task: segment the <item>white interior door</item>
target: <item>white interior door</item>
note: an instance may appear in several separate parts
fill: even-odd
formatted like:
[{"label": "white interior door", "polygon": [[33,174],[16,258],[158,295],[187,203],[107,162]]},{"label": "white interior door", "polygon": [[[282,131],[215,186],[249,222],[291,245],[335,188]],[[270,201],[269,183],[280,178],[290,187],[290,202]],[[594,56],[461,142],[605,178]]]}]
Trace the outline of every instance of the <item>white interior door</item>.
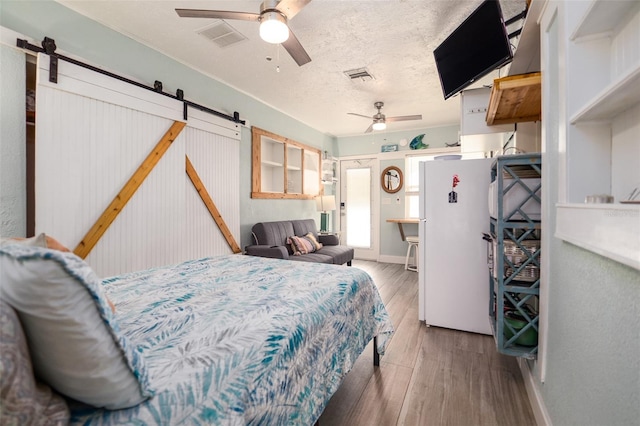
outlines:
[{"label": "white interior door", "polygon": [[378,236],[376,232],[378,219],[376,205],[376,192],[373,187],[377,181],[377,162],[372,158],[348,160],[341,161],[340,220],[343,243],[355,249],[355,258],[361,259],[376,260],[378,256]]}]

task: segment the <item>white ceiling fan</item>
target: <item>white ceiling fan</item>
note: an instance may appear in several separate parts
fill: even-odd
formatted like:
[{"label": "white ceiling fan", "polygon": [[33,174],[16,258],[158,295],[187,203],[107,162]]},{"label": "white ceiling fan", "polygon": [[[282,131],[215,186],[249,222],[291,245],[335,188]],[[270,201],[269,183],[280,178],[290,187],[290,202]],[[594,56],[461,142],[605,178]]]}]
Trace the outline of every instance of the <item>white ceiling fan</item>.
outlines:
[{"label": "white ceiling fan", "polygon": [[287,22],[293,18],[302,8],[312,0],[266,0],[260,5],[260,13],[226,11],[197,9],[175,9],[177,13],[180,17],[196,18],[205,18],[239,20],[254,21],[260,22],[260,35],[263,40],[275,44],[281,44],[300,67],[312,60],[288,26]]},{"label": "white ceiling fan", "polygon": [[418,120],[422,120],[422,115],[409,115],[403,116],[387,117],[381,113],[381,110],[384,105],[384,103],[380,101],[374,103],[374,107],[377,108],[378,112],[372,116],[373,117],[355,113],[348,113],[348,114],[366,118],[373,119],[372,123],[365,131],[365,133],[369,133],[373,130],[385,130],[387,121],[388,122]]}]

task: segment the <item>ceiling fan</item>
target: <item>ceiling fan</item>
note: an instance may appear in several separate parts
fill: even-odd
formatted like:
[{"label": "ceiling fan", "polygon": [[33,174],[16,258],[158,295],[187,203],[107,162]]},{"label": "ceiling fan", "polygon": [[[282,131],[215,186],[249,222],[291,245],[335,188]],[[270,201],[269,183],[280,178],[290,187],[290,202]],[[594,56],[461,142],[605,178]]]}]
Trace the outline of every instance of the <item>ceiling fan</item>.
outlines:
[{"label": "ceiling fan", "polygon": [[388,122],[418,120],[422,120],[422,115],[412,115],[391,117],[387,117],[381,113],[381,110],[384,105],[384,103],[380,101],[374,103],[374,107],[379,111],[372,117],[355,113],[348,113],[348,114],[362,117],[370,119],[372,118],[373,120],[372,124],[365,130],[365,133],[369,133],[373,130],[385,130],[387,121]]},{"label": "ceiling fan", "polygon": [[175,9],[177,13],[180,17],[198,18],[208,18],[253,21],[260,22],[260,35],[263,40],[275,44],[281,44],[292,57],[299,66],[301,66],[311,61],[311,59],[291,30],[286,23],[293,18],[302,8],[308,4],[311,0],[265,0],[260,7],[260,13],[225,11],[197,9]]}]

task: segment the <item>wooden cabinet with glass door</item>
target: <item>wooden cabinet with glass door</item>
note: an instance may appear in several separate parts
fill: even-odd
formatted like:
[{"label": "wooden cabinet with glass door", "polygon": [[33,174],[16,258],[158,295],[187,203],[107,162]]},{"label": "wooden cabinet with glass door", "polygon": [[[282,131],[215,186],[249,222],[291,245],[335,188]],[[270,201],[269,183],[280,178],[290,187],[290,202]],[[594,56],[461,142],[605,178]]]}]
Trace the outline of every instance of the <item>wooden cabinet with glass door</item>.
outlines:
[{"label": "wooden cabinet with glass door", "polygon": [[320,183],[320,150],[253,126],[252,131],[252,198],[289,199],[312,199],[321,194],[322,190]]}]

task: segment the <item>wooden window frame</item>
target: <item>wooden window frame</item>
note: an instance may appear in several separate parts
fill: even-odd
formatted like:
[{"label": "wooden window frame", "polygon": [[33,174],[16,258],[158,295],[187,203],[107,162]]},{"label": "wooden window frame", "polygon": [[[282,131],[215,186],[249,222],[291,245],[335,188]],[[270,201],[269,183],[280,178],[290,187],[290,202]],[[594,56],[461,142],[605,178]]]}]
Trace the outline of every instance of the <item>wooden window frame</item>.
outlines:
[{"label": "wooden window frame", "polygon": [[[318,195],[322,195],[324,191],[321,181],[321,150],[301,143],[254,126],[252,129],[252,187],[251,198],[266,199],[315,199]],[[284,191],[264,191],[262,187],[262,140],[263,136],[272,140],[283,144],[283,162],[282,167],[284,183],[283,182]],[[301,192],[288,192],[288,169],[287,146],[297,147],[301,149],[301,180],[300,184]],[[318,180],[317,184],[318,192],[314,194],[304,194],[305,166],[305,151],[311,152],[316,154],[318,161],[317,167],[318,175]]]}]

